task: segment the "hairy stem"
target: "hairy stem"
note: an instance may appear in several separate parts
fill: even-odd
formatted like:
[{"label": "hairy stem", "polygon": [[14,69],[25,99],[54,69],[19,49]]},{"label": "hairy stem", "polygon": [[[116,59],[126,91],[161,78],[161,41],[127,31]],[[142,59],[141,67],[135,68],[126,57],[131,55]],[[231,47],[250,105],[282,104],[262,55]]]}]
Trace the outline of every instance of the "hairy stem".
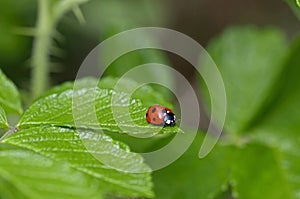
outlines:
[{"label": "hairy stem", "polygon": [[49,59],[48,50],[50,46],[51,42],[51,35],[53,23],[51,20],[49,9],[50,8],[48,0],[38,0],[38,16],[36,28],[36,37],[34,41],[33,47],[32,58],[32,71],[31,90],[33,99],[41,95],[44,90],[48,87],[49,79],[49,64],[50,66]]}]

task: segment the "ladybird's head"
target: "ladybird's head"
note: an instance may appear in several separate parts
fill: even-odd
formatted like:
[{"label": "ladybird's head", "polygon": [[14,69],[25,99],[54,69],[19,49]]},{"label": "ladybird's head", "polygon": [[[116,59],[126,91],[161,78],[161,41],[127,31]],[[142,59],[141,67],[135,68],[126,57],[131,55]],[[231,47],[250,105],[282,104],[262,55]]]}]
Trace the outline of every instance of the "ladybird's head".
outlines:
[{"label": "ladybird's head", "polygon": [[174,126],[176,123],[176,117],[174,113],[169,111],[167,111],[165,116],[164,119],[164,126]]}]

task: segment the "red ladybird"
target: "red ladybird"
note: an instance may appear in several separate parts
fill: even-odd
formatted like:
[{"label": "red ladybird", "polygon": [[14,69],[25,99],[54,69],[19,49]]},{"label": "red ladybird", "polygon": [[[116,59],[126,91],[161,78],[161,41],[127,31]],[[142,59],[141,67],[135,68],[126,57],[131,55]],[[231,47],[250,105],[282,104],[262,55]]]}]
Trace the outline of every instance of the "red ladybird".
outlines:
[{"label": "red ladybird", "polygon": [[172,110],[166,107],[159,105],[154,105],[149,107],[147,112],[146,114],[146,118],[147,122],[153,124],[153,125],[164,126],[174,126],[176,123],[176,117]]}]

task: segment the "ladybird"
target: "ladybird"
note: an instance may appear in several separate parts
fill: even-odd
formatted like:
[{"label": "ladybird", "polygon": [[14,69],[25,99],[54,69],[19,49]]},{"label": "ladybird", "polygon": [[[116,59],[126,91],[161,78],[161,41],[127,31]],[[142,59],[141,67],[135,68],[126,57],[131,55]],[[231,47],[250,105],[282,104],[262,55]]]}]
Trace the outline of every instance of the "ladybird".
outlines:
[{"label": "ladybird", "polygon": [[149,107],[146,114],[146,118],[147,122],[152,124],[154,125],[167,127],[165,126],[174,126],[176,123],[176,117],[172,110],[164,106],[158,105],[154,105]]}]

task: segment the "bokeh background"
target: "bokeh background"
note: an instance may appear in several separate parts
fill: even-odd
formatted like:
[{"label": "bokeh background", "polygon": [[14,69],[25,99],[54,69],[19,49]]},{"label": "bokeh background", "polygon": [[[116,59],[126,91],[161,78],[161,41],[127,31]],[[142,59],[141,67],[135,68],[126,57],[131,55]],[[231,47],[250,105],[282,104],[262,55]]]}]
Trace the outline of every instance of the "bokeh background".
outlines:
[{"label": "bokeh background", "polygon": [[[155,0],[150,1],[144,0],[92,0],[80,6],[87,22],[81,25],[72,12],[68,13],[58,24],[57,29],[63,36],[63,40],[56,42],[56,46],[60,49],[58,56],[52,56],[53,65],[51,68],[51,83],[54,85],[65,81],[74,79],[78,68],[85,57],[98,43],[108,37],[121,31],[136,27],[149,26],[160,26],[173,29],[188,35],[204,46],[215,36],[222,32],[226,27],[235,25],[252,24],[259,26],[271,26],[280,27],[288,36],[291,41],[300,29],[298,20],[284,1],[280,0],[233,0],[223,1],[219,0],[215,1],[203,0],[163,0],[165,1]],[[21,89],[28,90],[30,75],[30,60],[33,38],[29,36],[24,36],[22,31],[17,30],[20,27],[34,27],[36,22],[37,10],[37,1],[33,0],[26,0],[22,1],[12,0],[1,0],[0,5],[0,58],[1,68]],[[178,70],[188,77],[193,76],[193,70],[186,62],[177,56],[167,55],[172,65]]]}]

